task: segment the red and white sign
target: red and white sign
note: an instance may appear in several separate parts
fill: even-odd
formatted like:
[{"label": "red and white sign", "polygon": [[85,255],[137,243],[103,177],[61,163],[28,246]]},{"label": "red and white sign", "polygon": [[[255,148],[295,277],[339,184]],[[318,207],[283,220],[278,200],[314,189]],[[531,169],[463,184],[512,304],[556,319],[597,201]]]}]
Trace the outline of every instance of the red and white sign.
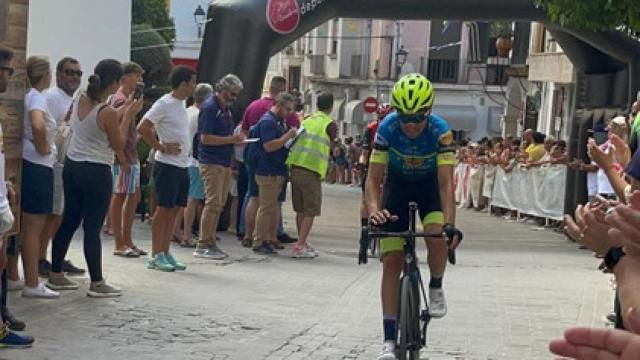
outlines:
[{"label": "red and white sign", "polygon": [[288,34],[294,31],[298,27],[301,16],[300,8],[297,0],[268,0],[266,12],[267,21],[271,29],[275,32],[281,34]]},{"label": "red and white sign", "polygon": [[378,100],[373,97],[369,97],[364,100],[363,104],[364,110],[368,113],[375,113],[379,106]]}]

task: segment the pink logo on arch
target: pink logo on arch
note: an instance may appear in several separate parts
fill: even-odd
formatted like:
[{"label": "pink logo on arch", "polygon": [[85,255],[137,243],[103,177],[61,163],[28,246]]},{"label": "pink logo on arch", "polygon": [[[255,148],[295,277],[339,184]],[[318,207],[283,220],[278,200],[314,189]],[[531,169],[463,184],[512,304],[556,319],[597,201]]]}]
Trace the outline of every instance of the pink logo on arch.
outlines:
[{"label": "pink logo on arch", "polygon": [[268,24],[274,32],[281,34],[288,34],[294,31],[298,26],[301,17],[299,4],[298,4],[297,0],[268,0],[266,15]]}]

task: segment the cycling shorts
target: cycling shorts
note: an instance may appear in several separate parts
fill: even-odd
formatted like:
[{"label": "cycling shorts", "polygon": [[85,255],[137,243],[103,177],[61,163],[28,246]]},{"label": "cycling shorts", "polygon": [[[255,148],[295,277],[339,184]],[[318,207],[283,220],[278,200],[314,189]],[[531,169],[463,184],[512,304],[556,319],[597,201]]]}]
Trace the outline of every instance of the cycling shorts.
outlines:
[{"label": "cycling shorts", "polygon": [[[418,206],[418,214],[424,227],[435,224],[440,225],[444,225],[444,215],[441,207],[438,184],[436,179],[430,179],[419,181],[406,181],[388,178],[385,184],[383,194],[383,208],[388,210],[393,215],[398,215],[398,221],[390,222],[382,226],[381,230],[385,232],[401,232],[409,230],[409,202],[415,202]],[[390,252],[399,251],[403,251],[405,240],[398,237],[389,237],[380,239],[380,250],[383,255]]]}]

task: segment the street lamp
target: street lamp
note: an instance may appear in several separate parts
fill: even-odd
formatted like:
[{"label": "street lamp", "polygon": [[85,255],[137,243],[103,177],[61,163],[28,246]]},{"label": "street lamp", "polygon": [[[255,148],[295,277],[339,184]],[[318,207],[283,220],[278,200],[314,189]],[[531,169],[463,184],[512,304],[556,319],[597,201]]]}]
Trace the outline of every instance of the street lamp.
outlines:
[{"label": "street lamp", "polygon": [[399,50],[396,53],[396,79],[398,79],[402,70],[402,68],[406,62],[408,54],[408,53],[404,48],[402,45]]},{"label": "street lamp", "polygon": [[194,22],[196,23],[198,32],[198,39],[202,39],[202,27],[205,22],[206,16],[206,14],[204,10],[201,5],[198,5],[193,15],[194,15]]}]

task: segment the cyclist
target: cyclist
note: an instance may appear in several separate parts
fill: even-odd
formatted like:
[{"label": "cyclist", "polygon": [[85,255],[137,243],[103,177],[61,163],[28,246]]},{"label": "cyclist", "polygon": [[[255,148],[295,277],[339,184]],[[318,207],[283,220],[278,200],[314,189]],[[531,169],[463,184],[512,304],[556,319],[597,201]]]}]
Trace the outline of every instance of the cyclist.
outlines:
[{"label": "cyclist", "polygon": [[[431,277],[429,285],[429,311],[432,318],[441,318],[446,314],[447,308],[442,283],[447,261],[448,243],[445,238],[450,241],[449,246],[453,249],[458,246],[461,234],[455,227],[455,208],[453,174],[455,162],[455,150],[453,146],[453,136],[446,121],[432,112],[434,97],[433,86],[427,78],[419,74],[404,75],[393,87],[391,104],[396,111],[386,116],[378,128],[371,155],[365,194],[367,208],[372,223],[381,227],[384,232],[401,232],[409,229],[408,202],[417,202],[425,233],[443,233],[442,237],[427,239],[428,261]],[[379,360],[396,360],[395,352],[397,313],[397,297],[399,286],[399,276],[403,267],[403,250],[404,240],[400,238],[382,238],[379,243],[383,257],[382,295],[384,338],[384,345]],[[384,176],[384,197],[380,199],[380,191]]]},{"label": "cyclist", "polygon": [[[381,121],[394,110],[388,105],[381,105],[376,112],[376,118],[368,124],[363,137],[362,146],[362,151],[360,155],[359,161],[357,166],[363,171],[362,180],[362,202],[360,211],[361,215],[361,243],[368,241],[367,231],[369,222],[364,193],[367,176],[370,155],[377,130]],[[366,261],[367,253],[360,255],[366,258],[360,261]],[[366,251],[367,245],[364,250]]]}]

